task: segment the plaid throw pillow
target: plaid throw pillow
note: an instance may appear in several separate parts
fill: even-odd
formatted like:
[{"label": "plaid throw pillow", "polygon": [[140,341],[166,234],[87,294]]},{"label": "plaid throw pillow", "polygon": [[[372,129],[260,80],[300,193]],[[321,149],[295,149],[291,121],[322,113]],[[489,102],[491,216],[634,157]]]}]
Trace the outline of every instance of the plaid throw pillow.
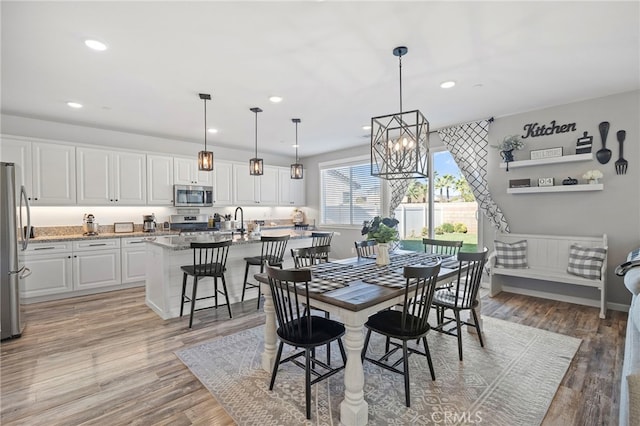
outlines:
[{"label": "plaid throw pillow", "polygon": [[599,247],[583,247],[577,244],[572,244],[570,247],[568,267],[567,272],[571,274],[590,279],[601,279],[601,270],[606,254],[607,249]]},{"label": "plaid throw pillow", "polygon": [[507,243],[495,240],[494,242],[494,246],[496,253],[496,266],[506,268],[528,268],[527,259],[527,241],[523,240],[512,243]]}]

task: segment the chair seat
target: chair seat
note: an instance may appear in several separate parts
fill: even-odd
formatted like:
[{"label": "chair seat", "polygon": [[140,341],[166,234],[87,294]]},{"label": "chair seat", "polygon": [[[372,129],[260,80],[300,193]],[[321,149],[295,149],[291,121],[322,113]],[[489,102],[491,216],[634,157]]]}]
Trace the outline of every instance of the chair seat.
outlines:
[{"label": "chair seat", "polygon": [[465,309],[469,309],[474,308],[478,306],[478,301],[474,300],[472,304],[464,304],[460,303],[463,299],[464,294],[464,290],[461,288],[459,292],[458,301],[460,302],[456,306],[456,292],[454,288],[446,288],[442,289],[436,290],[434,294],[432,303],[437,305],[441,305],[450,308]]},{"label": "chair seat", "polygon": [[[421,337],[428,332],[430,328],[429,324],[421,328],[407,327],[403,330],[402,325],[402,318],[403,312],[398,310],[387,310],[376,313],[370,317],[365,325],[368,328],[379,333],[393,337],[407,340]],[[415,318],[417,323],[418,319],[407,313],[407,323],[411,324],[411,318]]]},{"label": "chair seat", "polygon": [[268,255],[264,255],[266,256],[261,256],[247,257],[243,259],[250,265],[260,265],[266,260],[268,264],[277,266],[281,264],[282,262],[277,258],[279,257]]},{"label": "chair seat", "polygon": [[279,327],[277,331],[278,336],[285,342],[293,346],[304,347],[316,347],[330,342],[344,335],[345,331],[344,325],[336,321],[316,316],[310,316],[312,329],[311,335],[309,337],[309,322],[306,317],[294,320],[288,323],[287,327]]},{"label": "chair seat", "polygon": [[224,266],[218,263],[211,263],[213,264],[199,265],[187,265],[181,266],[181,270],[189,275],[200,276],[221,277],[226,270]]}]

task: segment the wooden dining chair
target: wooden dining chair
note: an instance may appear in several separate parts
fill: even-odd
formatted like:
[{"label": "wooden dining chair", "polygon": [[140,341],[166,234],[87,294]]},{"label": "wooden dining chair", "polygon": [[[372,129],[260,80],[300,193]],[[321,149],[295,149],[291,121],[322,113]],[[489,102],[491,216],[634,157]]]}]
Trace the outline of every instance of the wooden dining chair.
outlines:
[{"label": "wooden dining chair", "polygon": [[[193,263],[189,265],[181,266],[183,273],[182,293],[180,313],[180,317],[182,317],[185,303],[190,303],[190,311],[189,328],[192,327],[194,312],[200,310],[215,308],[226,305],[229,313],[229,317],[232,318],[225,278],[226,265],[229,248],[232,243],[231,239],[223,242],[203,243],[192,242],[190,246],[193,251]],[[197,291],[199,279],[204,277],[212,277],[214,281],[214,294],[208,296],[197,298]],[[214,298],[214,305],[195,309],[196,301],[197,301]],[[193,276],[193,280],[191,296],[187,295],[187,276]],[[218,304],[218,294],[222,294],[225,298],[225,303]],[[222,283],[222,290],[218,286],[218,278],[220,278]]]},{"label": "wooden dining chair", "polygon": [[[477,297],[481,282],[483,269],[487,256],[487,247],[483,251],[475,253],[468,253],[462,252],[457,254],[460,265],[458,270],[457,281],[452,286],[437,290],[433,297],[432,303],[436,311],[437,325],[432,328],[436,331],[457,337],[458,343],[459,361],[463,360],[461,327],[463,324],[475,327],[481,346],[484,347],[482,335],[478,322],[478,316],[476,310],[478,303]],[[473,323],[465,322],[460,319],[460,313],[464,310],[470,310],[473,317]],[[452,310],[454,317],[446,317],[446,310]],[[444,328],[455,321],[455,326],[447,330]]]},{"label": "wooden dining chair", "polygon": [[[311,279],[311,273],[310,269],[282,270],[267,266],[266,268],[278,325],[277,333],[280,341],[272,373],[269,390],[273,390],[277,373],[281,364],[289,361],[305,369],[305,386],[306,418],[311,419],[311,385],[327,378],[344,369],[346,362],[346,355],[341,338],[345,333],[344,325],[336,321],[318,316],[311,315],[311,311],[303,308],[310,304],[308,288],[308,284]],[[334,368],[315,357],[315,348],[329,344],[335,341],[338,343],[343,363],[338,367]],[[295,348],[303,349],[281,360],[283,348],[285,343]],[[304,355],[304,364],[297,359]],[[316,378],[311,380],[312,373]]]},{"label": "wooden dining chair", "polygon": [[314,246],[316,247],[291,248],[291,254],[294,261],[294,267],[298,269],[312,266],[317,264],[326,262],[328,258],[328,254],[330,251],[330,246]]},{"label": "wooden dining chair", "polygon": [[[366,360],[380,367],[404,376],[406,406],[410,408],[410,382],[408,356],[413,353],[425,356],[430,370],[432,380],[436,380],[426,336],[430,328],[428,318],[431,301],[433,297],[440,266],[439,261],[437,264],[428,266],[404,266],[404,276],[406,280],[402,309],[381,311],[369,317],[364,326],[368,329],[362,353],[362,361]],[[372,331],[386,337],[385,353],[379,358],[368,357],[366,354]],[[424,353],[417,348],[408,347],[407,341],[421,339],[424,347]],[[396,359],[395,353],[402,350],[400,359]],[[400,364],[404,365],[402,369],[398,368]],[[424,301],[424,303],[416,303],[416,301]]]},{"label": "wooden dining chair", "polygon": [[365,240],[361,241],[356,241],[355,244],[356,253],[358,258],[369,257],[375,255],[375,247],[378,243],[374,240]]},{"label": "wooden dining chair", "polygon": [[[333,235],[333,232],[329,232],[313,231],[311,235],[312,239],[312,247],[325,246],[330,246]],[[326,256],[325,260],[328,261],[328,251]]]},{"label": "wooden dining chair", "polygon": [[445,255],[457,255],[463,245],[463,241],[451,240],[437,240],[433,239],[423,238],[424,251],[425,253]]},{"label": "wooden dining chair", "polygon": [[246,263],[241,301],[244,301],[246,288],[258,288],[257,309],[259,309],[260,303],[260,287],[259,283],[254,283],[248,282],[249,266],[260,266],[260,273],[264,273],[264,264],[266,263],[272,266],[276,266],[282,269],[282,266],[287,244],[290,237],[288,234],[283,236],[265,236],[261,237],[261,241],[262,245],[261,250],[261,256],[245,257],[244,259]]}]

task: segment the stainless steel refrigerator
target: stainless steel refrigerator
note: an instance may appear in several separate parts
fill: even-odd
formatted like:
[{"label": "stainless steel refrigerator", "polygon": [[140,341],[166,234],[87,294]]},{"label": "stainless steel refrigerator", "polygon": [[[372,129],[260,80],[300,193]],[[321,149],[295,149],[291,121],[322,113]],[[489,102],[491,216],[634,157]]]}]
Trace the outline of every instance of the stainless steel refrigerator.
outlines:
[{"label": "stainless steel refrigerator", "polygon": [[24,186],[21,187],[19,195],[16,190],[14,163],[0,162],[0,299],[0,332],[2,340],[21,336],[24,326],[19,288],[20,280],[30,274],[29,269],[24,266],[19,268],[18,257],[18,246],[23,251],[27,249],[30,232],[23,232],[23,229],[31,230],[29,205]]}]

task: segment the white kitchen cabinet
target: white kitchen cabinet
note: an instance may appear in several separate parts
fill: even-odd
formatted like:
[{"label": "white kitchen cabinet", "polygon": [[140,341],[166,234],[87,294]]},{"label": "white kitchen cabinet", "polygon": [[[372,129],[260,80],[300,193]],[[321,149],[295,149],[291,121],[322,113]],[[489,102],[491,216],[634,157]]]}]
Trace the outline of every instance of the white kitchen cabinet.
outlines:
[{"label": "white kitchen cabinet", "polygon": [[19,262],[21,267],[26,266],[32,273],[25,278],[20,280],[20,290],[21,298],[26,299],[34,297],[51,295],[70,292],[73,290],[72,269],[72,249],[71,242],[59,242],[55,243],[30,244],[26,251],[19,254]]},{"label": "white kitchen cabinet", "polygon": [[248,165],[237,163],[233,163],[233,181],[235,200],[235,204],[244,205],[278,205],[278,167],[266,166],[263,169],[264,174],[261,176],[250,176]]},{"label": "white kitchen cabinet", "polygon": [[290,174],[290,168],[280,168],[278,173],[279,181],[279,205],[284,206],[300,206],[305,205],[305,183],[304,179],[291,179]]},{"label": "white kitchen cabinet", "polygon": [[233,205],[234,200],[233,195],[234,190],[233,185],[233,162],[216,161],[214,164],[215,181],[214,196],[214,200],[215,206]]},{"label": "white kitchen cabinet", "polygon": [[[200,171],[198,168],[197,159],[195,158],[174,157],[174,184],[191,185],[213,186],[214,175],[212,171]],[[214,169],[217,163],[214,162]]]},{"label": "white kitchen cabinet", "polygon": [[78,192],[77,196],[78,204],[85,205],[146,205],[146,159],[144,154],[107,151],[106,150],[78,147],[77,152],[77,160],[76,165],[78,180]]},{"label": "white kitchen cabinet", "polygon": [[98,239],[96,240],[85,240],[73,242],[73,286],[74,290],[79,290],[111,286],[121,284],[120,239]]},{"label": "white kitchen cabinet", "polygon": [[151,155],[147,155],[147,205],[173,205],[174,164],[174,160],[172,156]]},{"label": "white kitchen cabinet", "polygon": [[16,183],[18,191],[21,184],[25,186],[29,200],[32,205],[71,205],[76,203],[76,196],[75,146],[40,142],[33,142],[23,139],[2,137],[2,161],[13,162],[17,164],[16,171]]},{"label": "white kitchen cabinet", "polygon": [[139,237],[135,238],[123,238],[121,241],[121,280],[122,284],[126,284],[130,283],[139,282],[143,285],[146,278],[146,242],[144,237]]}]

